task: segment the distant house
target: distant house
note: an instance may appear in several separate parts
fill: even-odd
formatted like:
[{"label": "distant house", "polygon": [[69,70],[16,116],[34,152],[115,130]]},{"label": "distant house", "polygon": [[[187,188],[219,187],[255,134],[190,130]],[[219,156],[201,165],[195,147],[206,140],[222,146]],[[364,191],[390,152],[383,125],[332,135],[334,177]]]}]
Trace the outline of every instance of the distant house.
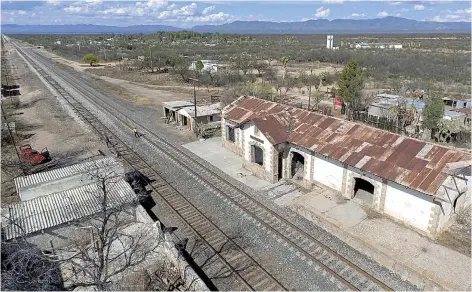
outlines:
[{"label": "distant house", "polygon": [[356,198],[371,208],[417,229],[428,235],[434,235],[448,227],[456,211],[470,205],[470,194],[469,189],[471,177],[470,170],[471,163],[470,152],[446,147],[414,139],[361,124],[323,115],[310,111],[252,97],[244,96],[224,108],[222,114],[222,140],[224,147],[240,155],[244,160],[244,167],[256,175],[274,183],[283,179],[289,179],[308,188],[314,184],[323,185],[336,191],[348,200]]},{"label": "distant house", "polygon": [[[213,73],[216,73],[218,70],[218,65],[215,61],[209,60],[201,60],[203,64],[203,70],[206,71]],[[189,68],[190,70],[194,70],[196,69],[196,65],[198,61],[192,61],[192,62]]]},{"label": "distant house", "polygon": [[471,108],[472,102],[470,99],[466,99],[459,97],[444,97],[443,100],[446,106],[449,106],[453,108]]}]

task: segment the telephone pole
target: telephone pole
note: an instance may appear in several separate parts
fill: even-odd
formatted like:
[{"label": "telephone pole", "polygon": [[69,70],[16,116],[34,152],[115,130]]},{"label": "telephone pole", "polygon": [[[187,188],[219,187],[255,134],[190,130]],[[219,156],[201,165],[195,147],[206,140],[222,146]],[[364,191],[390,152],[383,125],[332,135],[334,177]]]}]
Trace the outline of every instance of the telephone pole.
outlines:
[{"label": "telephone pole", "polygon": [[194,88],[193,93],[194,91],[194,105],[195,117],[194,117],[196,121],[197,115],[197,108],[196,91],[196,82],[200,81],[199,80],[194,78],[188,78],[188,79],[193,81]]},{"label": "telephone pole", "polygon": [[149,53],[150,57],[149,57],[150,59],[151,73],[153,73],[153,68],[152,55],[151,46],[149,46]]}]

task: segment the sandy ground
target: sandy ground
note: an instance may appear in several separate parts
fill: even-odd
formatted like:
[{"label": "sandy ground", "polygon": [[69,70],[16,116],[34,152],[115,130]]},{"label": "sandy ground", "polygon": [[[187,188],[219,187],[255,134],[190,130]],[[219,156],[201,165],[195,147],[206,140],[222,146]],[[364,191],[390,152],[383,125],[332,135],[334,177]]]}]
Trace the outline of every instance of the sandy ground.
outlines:
[{"label": "sandy ground", "polygon": [[[32,148],[40,151],[47,146],[52,158],[57,160],[56,168],[73,164],[99,155],[99,149],[106,153],[106,147],[90,129],[81,126],[67,113],[59,102],[28,67],[24,61],[15,52],[11,54],[12,63],[16,64],[18,77],[17,83],[20,87],[20,103],[17,108],[10,108],[7,114],[8,120],[16,122],[16,130],[18,134],[15,139],[17,145],[31,144]],[[18,198],[14,191],[13,178],[22,174],[17,169],[10,167],[2,167],[2,204],[14,201]],[[17,163],[18,159],[13,146],[2,147],[2,163]]]}]

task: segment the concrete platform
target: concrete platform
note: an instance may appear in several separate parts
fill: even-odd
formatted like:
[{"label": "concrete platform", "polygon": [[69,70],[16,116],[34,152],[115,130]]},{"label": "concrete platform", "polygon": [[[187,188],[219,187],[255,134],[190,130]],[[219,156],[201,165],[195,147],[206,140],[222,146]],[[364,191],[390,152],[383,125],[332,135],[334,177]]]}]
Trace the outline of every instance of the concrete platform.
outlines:
[{"label": "concrete platform", "polygon": [[223,171],[227,174],[250,187],[257,190],[266,189],[276,185],[253,175],[247,170],[243,168],[243,158],[225,148],[221,144],[221,137],[216,137],[214,138],[193,142],[183,145],[183,146],[195,154]]},{"label": "concrete platform", "polygon": [[384,216],[353,200],[345,200],[334,191],[327,188],[315,187],[314,191],[301,195],[295,190],[273,201],[279,205],[289,208],[309,220],[322,227],[331,233],[374,259],[383,265],[393,270],[414,282],[425,290],[450,290],[471,291],[471,258],[447,247],[443,246],[411,229],[394,221],[388,217]]}]

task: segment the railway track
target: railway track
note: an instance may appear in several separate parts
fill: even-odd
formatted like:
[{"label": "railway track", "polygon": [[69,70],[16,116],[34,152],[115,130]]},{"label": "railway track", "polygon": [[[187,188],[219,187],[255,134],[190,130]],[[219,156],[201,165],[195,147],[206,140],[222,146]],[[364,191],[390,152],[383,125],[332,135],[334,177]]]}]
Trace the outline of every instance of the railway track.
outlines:
[{"label": "railway track", "polygon": [[[239,246],[206,216],[181,194],[146,161],[135,152],[80,103],[76,100],[40,67],[33,65],[36,69],[47,81],[73,108],[103,139],[113,137],[114,149],[120,158],[121,158],[133,168],[139,170],[150,179],[150,186],[187,226],[186,227],[198,237],[219,259],[213,265],[212,270],[220,276],[234,275],[239,281],[233,290],[288,290],[280,283]],[[36,64],[28,55],[22,54],[32,64]]]},{"label": "railway track", "polygon": [[[206,167],[183,151],[147,129],[141,126],[142,132],[146,135],[142,138],[157,151],[164,154],[176,165],[235,208],[243,216],[251,220],[285,246],[304,260],[321,268],[322,272],[329,276],[331,281],[337,283],[340,289],[359,290],[393,290],[389,286],[377,279],[361,268],[278,214],[265,206],[237,187]],[[184,197],[180,195],[171,185],[161,178],[156,180],[157,184],[153,186],[156,191],[179,216],[186,223],[201,237],[216,251],[217,243],[222,240],[217,234],[224,233]],[[83,89],[77,81],[64,74],[60,77],[72,86],[90,102],[107,111],[124,125],[128,127],[138,124],[121,111],[102,99]],[[159,178],[158,172],[124,144],[116,149],[132,165],[153,179]],[[94,116],[62,88],[62,92],[73,101],[67,101],[83,115]],[[240,248],[240,255],[235,258],[251,258]],[[262,289],[248,283],[248,289]],[[265,278],[270,280],[270,274],[261,267],[258,267],[267,273]],[[195,221],[188,222],[189,218],[199,218]],[[244,279],[250,279],[252,276],[239,276]],[[90,117],[93,123],[97,123],[95,117]],[[104,130],[96,129],[102,136]],[[206,229],[217,230],[207,233]],[[276,279],[271,279],[273,283],[277,283]],[[268,287],[265,289],[274,289],[274,287]],[[272,282],[265,279],[267,283]],[[215,235],[206,236],[212,233]],[[239,270],[233,266],[234,270]]]}]

